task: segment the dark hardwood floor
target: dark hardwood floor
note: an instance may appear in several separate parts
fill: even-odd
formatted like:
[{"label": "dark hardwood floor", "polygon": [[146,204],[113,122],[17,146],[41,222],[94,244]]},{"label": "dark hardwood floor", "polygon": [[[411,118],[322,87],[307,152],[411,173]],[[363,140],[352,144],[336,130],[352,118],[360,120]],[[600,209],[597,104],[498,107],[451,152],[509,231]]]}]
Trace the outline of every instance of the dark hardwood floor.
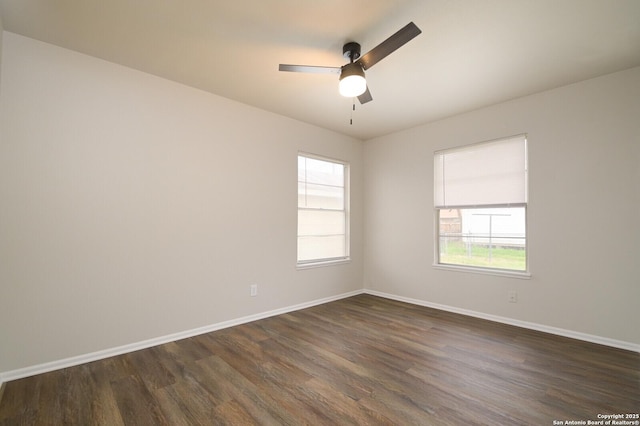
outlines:
[{"label": "dark hardwood floor", "polygon": [[360,425],[552,425],[554,420],[598,420],[598,414],[638,413],[640,409],[640,354],[365,295],[361,295],[327,304],[95,362],[6,383],[0,404],[0,425],[164,425],[248,424],[301,425]]}]

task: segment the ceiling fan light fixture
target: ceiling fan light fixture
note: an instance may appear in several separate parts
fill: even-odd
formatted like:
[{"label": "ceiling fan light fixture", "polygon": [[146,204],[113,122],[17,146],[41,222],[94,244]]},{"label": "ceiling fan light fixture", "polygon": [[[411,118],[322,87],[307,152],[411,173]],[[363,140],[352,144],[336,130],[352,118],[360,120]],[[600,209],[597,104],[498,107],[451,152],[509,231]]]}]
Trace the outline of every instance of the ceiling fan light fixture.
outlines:
[{"label": "ceiling fan light fixture", "polygon": [[356,97],[362,94],[366,91],[367,85],[362,66],[356,63],[350,63],[343,66],[341,72],[339,84],[339,93],[345,97]]}]

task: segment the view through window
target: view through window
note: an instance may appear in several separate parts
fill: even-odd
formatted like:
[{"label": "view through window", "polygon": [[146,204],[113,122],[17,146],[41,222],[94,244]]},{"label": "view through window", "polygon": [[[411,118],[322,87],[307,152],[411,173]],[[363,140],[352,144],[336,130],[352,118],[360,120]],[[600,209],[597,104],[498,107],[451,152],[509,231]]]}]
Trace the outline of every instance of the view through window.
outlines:
[{"label": "view through window", "polygon": [[511,208],[479,208],[439,209],[439,262],[443,264],[460,265],[526,271],[526,211],[524,207],[515,207]]}]

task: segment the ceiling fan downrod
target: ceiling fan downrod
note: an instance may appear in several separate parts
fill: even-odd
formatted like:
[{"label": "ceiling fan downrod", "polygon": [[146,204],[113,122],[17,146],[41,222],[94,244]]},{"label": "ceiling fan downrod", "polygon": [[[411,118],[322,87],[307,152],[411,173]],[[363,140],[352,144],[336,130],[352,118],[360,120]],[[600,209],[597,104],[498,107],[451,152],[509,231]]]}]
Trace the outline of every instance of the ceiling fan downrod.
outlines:
[{"label": "ceiling fan downrod", "polygon": [[350,63],[352,63],[361,57],[361,47],[359,43],[355,42],[348,42],[343,47],[343,58],[350,60]]}]

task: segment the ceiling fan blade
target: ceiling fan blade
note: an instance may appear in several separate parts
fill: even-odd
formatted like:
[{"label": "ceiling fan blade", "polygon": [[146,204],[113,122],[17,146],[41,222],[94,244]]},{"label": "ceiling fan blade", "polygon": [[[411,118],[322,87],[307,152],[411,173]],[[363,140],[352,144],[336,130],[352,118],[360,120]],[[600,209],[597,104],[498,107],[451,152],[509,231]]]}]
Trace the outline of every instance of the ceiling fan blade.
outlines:
[{"label": "ceiling fan blade", "polygon": [[366,70],[408,42],[421,33],[421,30],[412,22],[411,22],[401,29],[364,55],[359,58],[356,62],[361,64],[364,70]]},{"label": "ceiling fan blade", "polygon": [[367,85],[366,91],[362,94],[358,96],[358,99],[361,104],[364,104],[368,102],[372,101],[372,96],[369,90],[368,86]]},{"label": "ceiling fan blade", "polygon": [[279,64],[279,71],[294,72],[300,72],[322,74],[340,74],[341,68],[339,67],[333,67],[313,66],[299,65]]}]

